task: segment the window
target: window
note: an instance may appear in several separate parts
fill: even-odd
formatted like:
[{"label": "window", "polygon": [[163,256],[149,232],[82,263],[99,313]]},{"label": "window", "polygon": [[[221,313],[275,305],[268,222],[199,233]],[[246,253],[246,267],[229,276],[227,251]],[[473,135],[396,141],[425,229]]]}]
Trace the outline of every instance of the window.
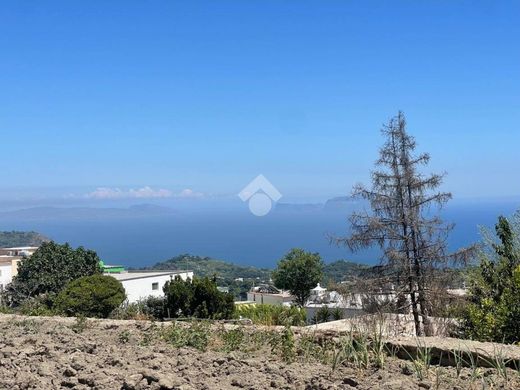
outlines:
[{"label": "window", "polygon": [[159,284],[158,282],[154,282],[153,284],[152,282],[152,290],[158,290],[159,288]]}]

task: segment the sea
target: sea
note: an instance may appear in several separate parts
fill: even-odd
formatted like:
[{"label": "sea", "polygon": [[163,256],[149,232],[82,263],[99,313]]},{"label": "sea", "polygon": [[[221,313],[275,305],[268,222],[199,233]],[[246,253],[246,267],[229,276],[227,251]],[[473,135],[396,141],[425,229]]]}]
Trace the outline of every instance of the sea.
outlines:
[{"label": "sea", "polygon": [[[282,256],[292,248],[302,248],[308,251],[320,253],[325,263],[343,259],[369,264],[379,264],[381,255],[377,247],[353,253],[344,246],[336,244],[336,239],[348,235],[348,211],[344,208],[329,208],[318,205],[285,205],[281,204],[263,218],[252,215],[246,207],[215,209],[207,208],[162,212],[125,214],[93,212],[69,214],[46,208],[45,212],[4,213],[0,215],[0,230],[34,230],[58,242],[94,249],[106,263],[135,267],[148,266],[180,254],[189,254],[219,259],[239,264],[259,267],[272,268]],[[511,216],[520,206],[520,200],[514,199],[453,201],[442,212],[443,220],[456,224],[449,239],[449,247],[453,250],[480,242],[482,228],[492,229],[499,215]]]}]

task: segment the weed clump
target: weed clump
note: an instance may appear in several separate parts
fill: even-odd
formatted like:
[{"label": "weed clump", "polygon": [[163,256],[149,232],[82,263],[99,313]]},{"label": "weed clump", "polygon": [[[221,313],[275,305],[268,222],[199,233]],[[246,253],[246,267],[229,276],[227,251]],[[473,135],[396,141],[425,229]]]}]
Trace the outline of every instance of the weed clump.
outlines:
[{"label": "weed clump", "polygon": [[184,326],[174,323],[169,326],[166,326],[161,329],[160,336],[166,342],[177,348],[187,347],[191,347],[205,352],[210,342],[211,334],[209,324],[204,322],[195,322],[188,326]]}]

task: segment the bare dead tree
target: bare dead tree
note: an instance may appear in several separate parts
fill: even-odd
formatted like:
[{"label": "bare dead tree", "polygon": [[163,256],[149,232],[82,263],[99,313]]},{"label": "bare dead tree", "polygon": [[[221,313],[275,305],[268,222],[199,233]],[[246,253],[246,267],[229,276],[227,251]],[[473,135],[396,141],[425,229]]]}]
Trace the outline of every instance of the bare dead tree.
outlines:
[{"label": "bare dead tree", "polygon": [[429,292],[430,278],[439,267],[466,260],[472,250],[466,249],[451,253],[447,252],[447,238],[454,225],[444,223],[437,214],[451,197],[450,193],[438,191],[444,175],[437,174],[425,175],[420,171],[420,167],[428,165],[430,158],[427,153],[415,155],[416,142],[407,132],[404,114],[400,112],[381,130],[387,141],[380,150],[380,156],[376,163],[376,169],[371,173],[372,185],[369,189],[360,184],[354,188],[353,196],[369,201],[371,211],[355,212],[349,218],[351,229],[350,236],[338,239],[336,242],[346,244],[353,252],[377,244],[383,251],[384,281],[394,283],[397,296],[406,296],[413,316],[417,335],[429,334],[429,318],[432,306]]}]

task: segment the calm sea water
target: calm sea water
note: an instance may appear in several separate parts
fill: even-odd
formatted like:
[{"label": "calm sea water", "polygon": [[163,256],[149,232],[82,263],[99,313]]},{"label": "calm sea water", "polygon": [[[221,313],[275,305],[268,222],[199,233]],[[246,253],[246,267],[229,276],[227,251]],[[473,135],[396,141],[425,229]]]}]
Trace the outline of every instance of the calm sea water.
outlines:
[{"label": "calm sea water", "polygon": [[[378,250],[370,250],[352,254],[347,249],[330,244],[330,236],[344,235],[347,231],[346,213],[317,210],[311,211],[276,211],[262,218],[254,217],[244,210],[229,212],[195,211],[162,216],[146,216],[127,218],[61,218],[0,220],[0,230],[35,230],[59,242],[68,242],[75,247],[80,245],[96,250],[104,262],[135,267],[150,265],[182,253],[213,257],[241,264],[247,264],[262,267],[272,267],[283,254],[293,247],[299,247],[315,252],[319,252],[327,262],[339,259],[347,259],[372,264],[379,262]],[[447,207],[444,213],[444,219],[456,223],[456,227],[450,239],[450,246],[454,249],[480,240],[478,225],[492,226],[499,214],[511,215],[520,205],[517,201],[460,203]]]}]

